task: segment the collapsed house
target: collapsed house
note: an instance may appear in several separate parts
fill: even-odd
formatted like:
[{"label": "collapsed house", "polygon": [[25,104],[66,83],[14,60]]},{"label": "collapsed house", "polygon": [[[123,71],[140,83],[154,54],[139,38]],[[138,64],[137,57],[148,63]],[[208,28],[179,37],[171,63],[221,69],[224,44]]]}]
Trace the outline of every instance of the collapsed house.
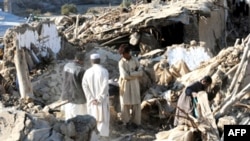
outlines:
[{"label": "collapsed house", "polygon": [[151,49],[159,48],[168,46],[174,44],[188,43],[193,40],[200,41],[205,43],[205,47],[215,54],[226,45],[226,41],[225,37],[226,31],[226,23],[227,15],[226,10],[222,7],[226,7],[223,1],[187,1],[171,2],[171,4],[165,3],[162,4],[157,1],[153,1],[152,3],[137,5],[131,5],[131,9],[123,10],[119,8],[107,9],[104,14],[95,16],[95,14],[81,15],[77,15],[72,19],[76,21],[69,20],[65,17],[55,19],[55,24],[59,26],[69,41],[77,41],[81,44],[89,42],[97,41],[103,46],[109,46],[118,45],[122,43],[128,43],[132,35],[133,38],[133,32],[138,34],[134,35],[138,41],[134,41],[133,43],[141,48],[141,53],[147,52]]},{"label": "collapsed house", "polygon": [[[169,4],[152,3],[139,5],[131,5],[131,9],[109,9],[105,14],[97,16],[81,15],[74,16],[70,19],[64,16],[54,19],[53,22],[49,21],[30,25],[26,24],[9,30],[5,35],[4,40],[5,50],[1,67],[1,74],[6,84],[10,83],[8,93],[15,95],[19,100],[19,96],[25,100],[20,102],[16,110],[27,111],[21,113],[22,126],[16,126],[7,130],[15,134],[8,139],[43,139],[44,134],[49,139],[64,139],[73,137],[77,140],[80,140],[79,133],[88,134],[90,130],[94,130],[95,122],[89,117],[87,121],[91,121],[87,129],[76,130],[86,123],[86,120],[77,118],[72,123],[64,124],[57,120],[61,115],[48,114],[46,110],[46,105],[53,104],[60,99],[62,77],[61,72],[63,66],[68,60],[73,58],[73,54],[78,51],[86,51],[86,63],[85,68],[89,67],[89,55],[94,52],[101,54],[102,64],[109,70],[112,81],[119,77],[117,63],[120,58],[115,49],[122,43],[128,43],[132,44],[135,55],[138,55],[141,64],[144,68],[144,74],[140,81],[142,97],[142,121],[145,123],[152,123],[154,119],[163,119],[164,122],[170,121],[175,109],[174,105],[177,101],[179,95],[185,86],[195,80],[197,80],[206,74],[213,76],[214,86],[221,88],[217,93],[216,101],[212,104],[215,107],[214,114],[218,120],[223,120],[226,114],[231,117],[225,120],[221,125],[207,126],[217,130],[217,126],[219,126],[221,131],[224,124],[248,124],[250,119],[244,111],[240,111],[240,118],[225,112],[229,107],[250,104],[247,95],[249,92],[249,68],[249,36],[241,42],[237,40],[235,46],[226,48],[226,26],[224,21],[226,20],[226,10],[217,5],[224,5],[223,1],[216,2],[204,1],[198,1],[196,2],[176,2]],[[194,127],[201,131],[208,138],[219,138],[218,132],[213,133],[208,129],[198,125]],[[119,105],[111,105],[115,108],[112,118],[116,119],[117,107]],[[5,117],[13,117],[19,112],[11,112]],[[209,110],[210,119],[206,119],[206,112],[203,118],[207,120],[213,120],[214,118]],[[18,90],[10,88],[13,83]],[[163,138],[172,138],[165,134]],[[12,109],[6,109],[1,112],[7,111]],[[232,118],[235,122],[229,122]],[[170,129],[171,123],[167,123]],[[217,22],[218,16],[221,20]],[[6,94],[5,85],[3,89]],[[66,128],[68,131],[61,130]],[[14,123],[8,123],[9,126]],[[76,132],[67,132],[71,130]],[[31,122],[35,124],[27,124]],[[156,136],[162,139],[163,137]]]}]

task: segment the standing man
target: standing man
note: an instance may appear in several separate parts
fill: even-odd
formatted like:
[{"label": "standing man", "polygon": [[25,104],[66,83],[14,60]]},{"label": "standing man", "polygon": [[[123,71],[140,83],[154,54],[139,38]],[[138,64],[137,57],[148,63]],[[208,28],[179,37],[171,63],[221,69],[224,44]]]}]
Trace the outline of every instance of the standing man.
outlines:
[{"label": "standing man", "polygon": [[196,106],[197,102],[198,104],[197,97],[198,92],[202,91],[206,91],[208,87],[212,84],[212,78],[209,76],[205,76],[199,81],[197,81],[190,85],[186,87],[186,88],[183,93],[182,93],[178,99],[177,106],[177,107],[181,109],[176,109],[176,112],[174,122],[174,126],[180,125],[182,124],[186,124],[187,119],[187,115],[185,114],[189,114],[196,118],[199,116],[197,112]]},{"label": "standing man", "polygon": [[99,132],[101,137],[106,138],[109,136],[109,122],[110,118],[109,105],[109,95],[108,90],[109,86],[108,82],[109,78],[109,74],[107,70],[102,66],[100,64],[100,55],[98,54],[91,54],[90,58],[92,65],[93,66],[88,69],[87,69],[82,81],[82,86],[86,95],[87,101],[87,112],[95,118],[97,122],[97,128]]},{"label": "standing man", "polygon": [[68,101],[68,103],[67,104],[62,107],[64,107],[65,115],[65,121],[69,120],[68,119],[76,117],[78,115],[82,115],[87,114],[86,103],[86,98],[81,85],[82,80],[85,70],[83,69],[84,57],[84,53],[77,53],[73,61],[66,64],[63,69],[63,84],[61,98],[64,101]]},{"label": "standing man", "polygon": [[119,48],[119,53],[122,57],[119,62],[119,71],[120,75],[118,83],[119,83],[120,91],[120,96],[121,112],[121,116],[123,123],[127,128],[131,128],[131,126],[135,129],[139,126],[141,125],[141,102],[140,87],[139,80],[138,78],[142,76],[142,71],[139,69],[140,67],[138,60],[134,57],[130,55],[130,49],[129,45],[125,44],[122,44]]}]

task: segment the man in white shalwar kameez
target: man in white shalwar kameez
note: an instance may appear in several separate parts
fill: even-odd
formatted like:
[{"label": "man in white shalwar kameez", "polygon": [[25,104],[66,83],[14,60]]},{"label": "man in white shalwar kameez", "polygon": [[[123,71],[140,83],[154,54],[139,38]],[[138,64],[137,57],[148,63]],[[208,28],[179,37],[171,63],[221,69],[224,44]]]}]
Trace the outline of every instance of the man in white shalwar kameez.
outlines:
[{"label": "man in white shalwar kameez", "polygon": [[109,122],[110,118],[109,105],[109,95],[108,91],[109,85],[108,86],[109,74],[107,70],[107,69],[100,65],[100,55],[98,54],[92,54],[90,57],[92,65],[93,66],[88,69],[87,69],[84,75],[82,82],[82,86],[86,96],[87,100],[87,110],[88,114],[89,114],[96,118],[97,124],[97,129],[102,137],[108,137],[109,135]]}]

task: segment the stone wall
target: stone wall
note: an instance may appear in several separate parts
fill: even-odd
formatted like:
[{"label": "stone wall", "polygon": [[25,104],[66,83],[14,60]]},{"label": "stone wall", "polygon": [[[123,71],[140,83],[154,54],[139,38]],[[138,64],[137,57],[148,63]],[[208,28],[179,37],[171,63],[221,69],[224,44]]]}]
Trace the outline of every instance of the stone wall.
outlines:
[{"label": "stone wall", "polygon": [[47,104],[50,104],[58,100],[59,100],[61,92],[62,92],[62,83],[63,79],[62,74],[63,67],[67,61],[56,61],[56,62],[50,65],[48,69],[48,71],[32,80],[31,80],[33,88],[34,95],[38,98],[39,98]]}]

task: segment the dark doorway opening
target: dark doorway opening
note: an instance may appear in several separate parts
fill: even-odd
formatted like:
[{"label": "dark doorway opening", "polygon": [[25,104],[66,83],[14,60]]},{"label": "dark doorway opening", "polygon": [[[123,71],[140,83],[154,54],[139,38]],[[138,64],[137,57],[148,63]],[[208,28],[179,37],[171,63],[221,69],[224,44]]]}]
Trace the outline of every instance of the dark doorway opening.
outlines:
[{"label": "dark doorway opening", "polygon": [[153,1],[151,0],[146,0],[146,3],[151,3]]},{"label": "dark doorway opening", "polygon": [[184,42],[184,25],[180,22],[176,22],[178,23],[173,23],[173,24],[161,27],[161,46],[164,47],[169,46],[173,44],[180,44]]}]

